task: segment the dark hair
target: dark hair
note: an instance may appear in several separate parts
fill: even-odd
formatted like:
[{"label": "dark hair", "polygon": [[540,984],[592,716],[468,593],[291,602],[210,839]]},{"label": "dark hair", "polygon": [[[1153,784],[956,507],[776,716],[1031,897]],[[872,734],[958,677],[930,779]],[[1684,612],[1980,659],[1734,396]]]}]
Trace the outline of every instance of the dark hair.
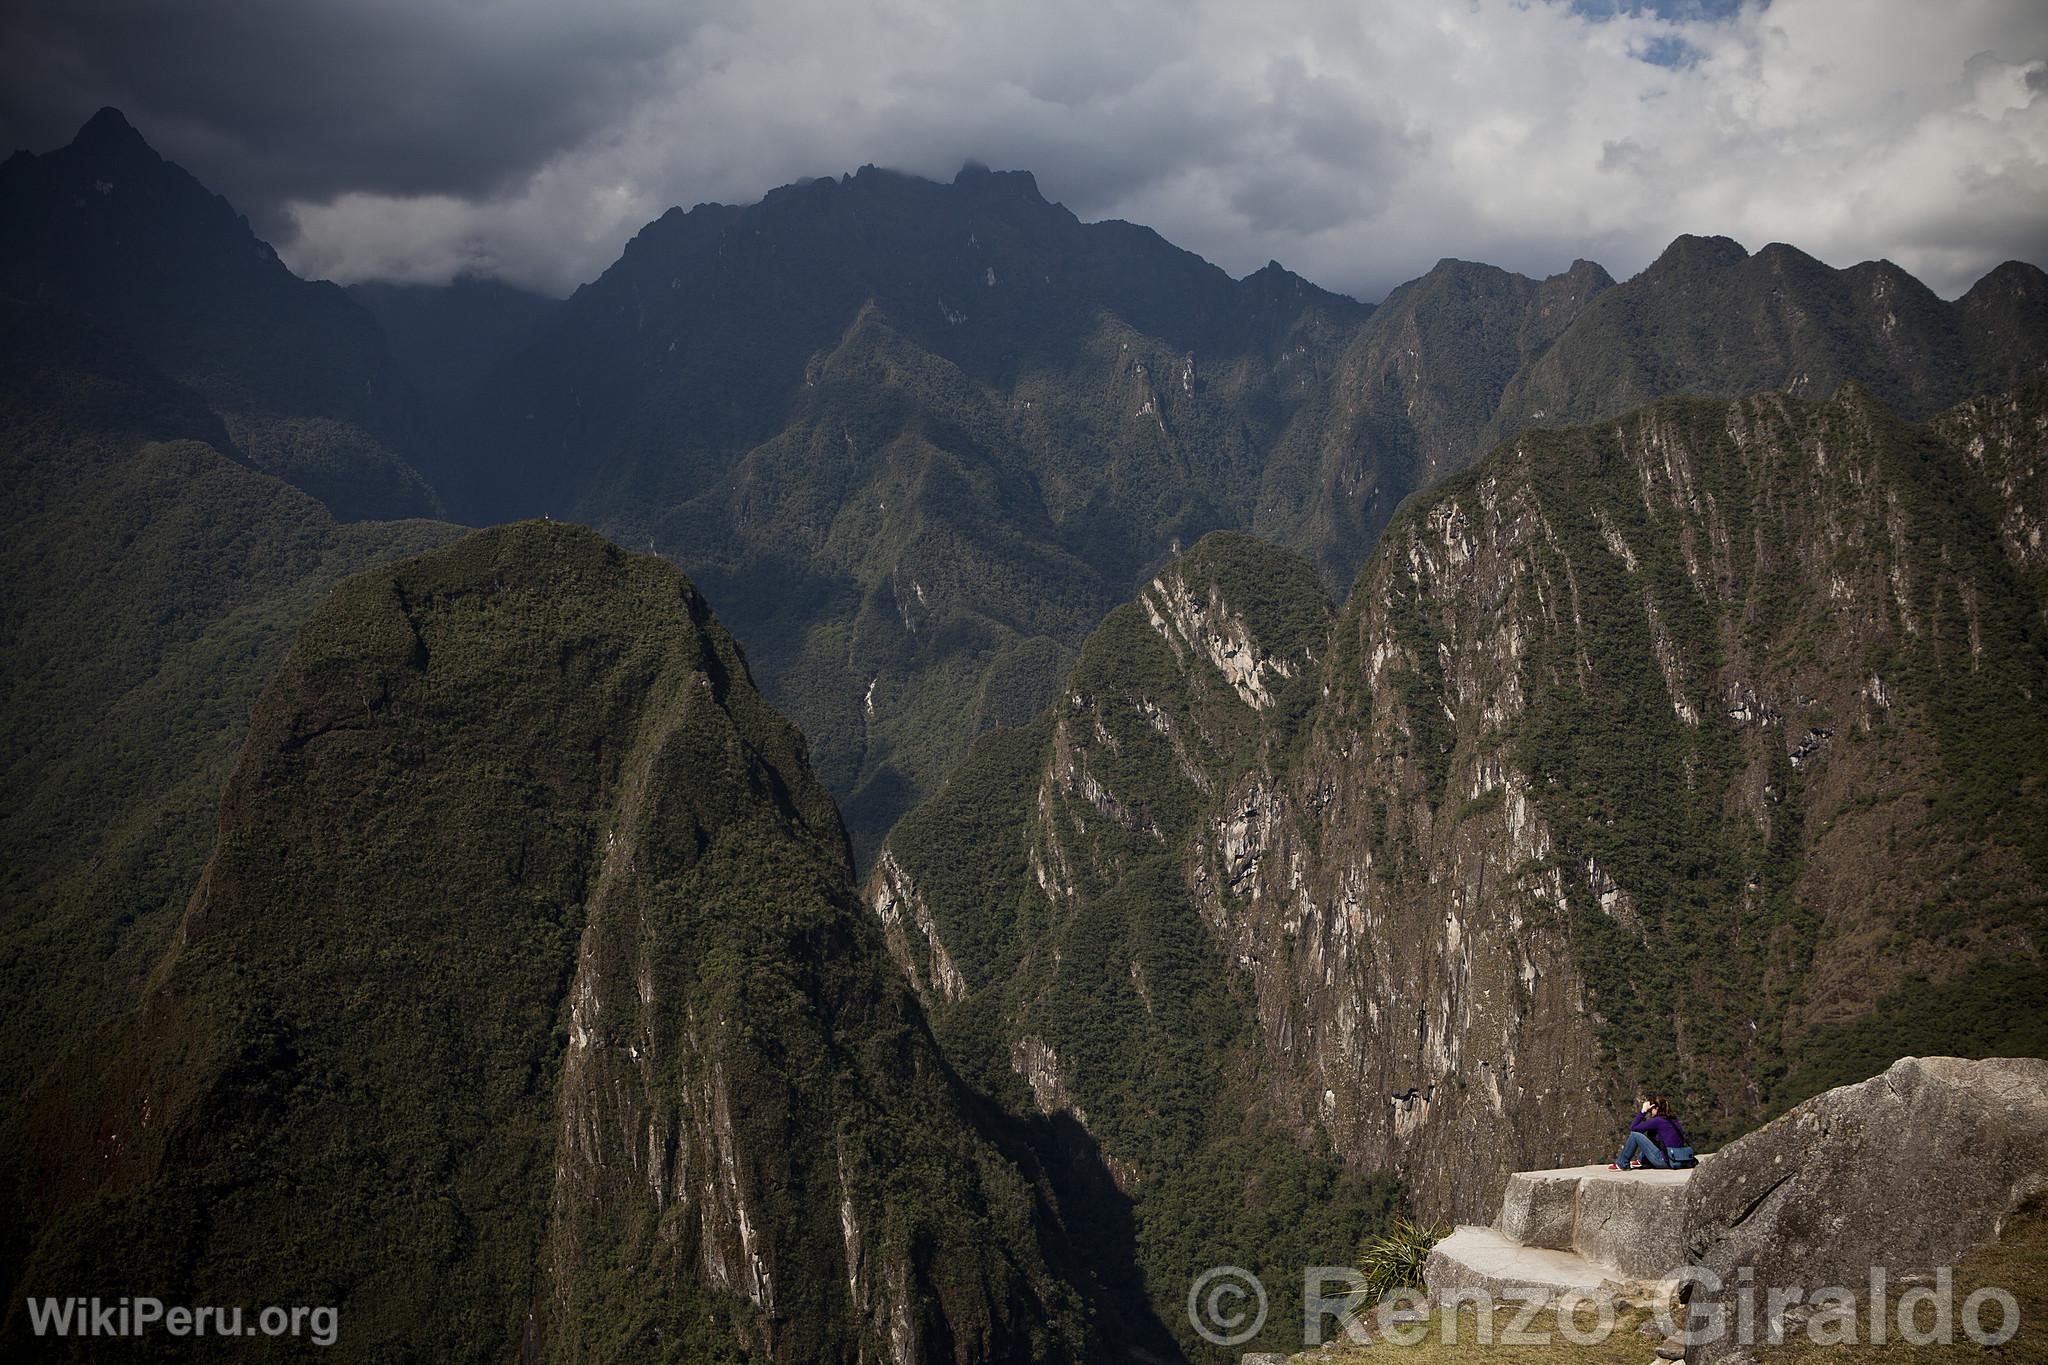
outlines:
[{"label": "dark hair", "polygon": [[1670,1117],[1670,1106],[1668,1096],[1663,1093],[1654,1093],[1648,1096],[1649,1101],[1659,1115],[1666,1117]]}]

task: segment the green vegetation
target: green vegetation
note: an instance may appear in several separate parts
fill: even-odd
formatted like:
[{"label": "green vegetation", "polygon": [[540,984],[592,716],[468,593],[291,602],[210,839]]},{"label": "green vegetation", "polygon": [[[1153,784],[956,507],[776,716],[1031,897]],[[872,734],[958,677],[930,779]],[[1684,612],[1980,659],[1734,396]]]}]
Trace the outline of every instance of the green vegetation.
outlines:
[{"label": "green vegetation", "polygon": [[[1462,1308],[1453,1318],[1433,1312],[1417,1322],[1389,1318],[1394,1330],[1381,1339],[1370,1316],[1360,1327],[1375,1338],[1368,1344],[1340,1335],[1334,1321],[1324,1324],[1329,1337],[1321,1349],[1291,1357],[1295,1365],[1322,1365],[1331,1361],[1362,1365],[1369,1361],[1395,1359],[1406,1365],[1640,1365],[1653,1346],[1640,1330],[1653,1319],[1650,1311],[1632,1308],[1617,1311],[1611,1331],[1599,1336],[1594,1311],[1582,1308],[1566,1322],[1550,1308],[1527,1314],[1520,1305],[1505,1302],[1482,1309]],[[1572,1341],[1574,1334],[1589,1344]]]},{"label": "green vegetation", "polygon": [[1827,1089],[1878,1075],[1900,1057],[1942,1055],[1971,1057],[2048,1056],[2048,969],[2038,962],[1991,957],[1972,962],[1937,982],[1922,974],[1910,976],[1900,988],[1874,1001],[1867,1014],[1851,1022],[1819,1028],[1800,1041],[1797,1066],[1771,1092],[1772,1110],[1783,1110]]},{"label": "green vegetation", "polygon": [[[1791,250],[1687,239],[1625,285],[1586,264],[1544,282],[1450,261],[1371,311],[1270,267],[1240,282],[1128,224],[1082,225],[1019,176],[969,172],[948,186],[873,171],[662,218],[601,279],[559,308],[501,291],[367,292],[402,344],[337,289],[296,280],[224,205],[104,114],[67,150],[6,163],[0,249],[0,469],[7,498],[0,977],[9,1286],[128,1286],[143,1265],[193,1301],[340,1302],[350,1355],[680,1358],[880,1356],[897,1301],[928,1350],[1044,1358],[1110,1348],[1207,1355],[1183,1315],[1189,1268],[1235,1262],[1278,1282],[1368,1242],[1392,1278],[1422,1246],[1399,1201],[1277,1081],[1244,938],[1263,871],[1222,832],[1278,816],[1298,858],[1372,857],[1385,905],[1417,899],[1521,811],[1474,764],[1520,768],[1552,845],[1489,889],[1527,917],[1553,914],[1516,883],[1557,874],[1567,909],[1516,932],[1564,936],[1608,1061],[1587,1083],[1668,1086],[1703,1143],[1905,1052],[2041,1051],[2048,892],[2048,579],[2001,544],[2037,510],[2020,469],[2048,389],[2039,383],[1916,428],[1897,421],[2041,367],[2047,294],[2032,267],[2006,266],[1952,306],[1883,262],[1837,273]],[[1447,584],[1395,557],[1431,509],[1494,479],[1538,514],[1512,565],[1551,595],[1511,622],[1493,580]],[[922,1022],[854,895],[841,815],[863,862],[885,832],[970,988]],[[1261,712],[1127,600],[1165,572],[1293,668]],[[731,639],[675,573],[567,527],[523,525],[334,584],[454,537],[445,524],[336,522],[440,507],[581,516],[689,566],[815,749],[769,711]],[[1478,628],[1519,631],[1524,706],[1496,735],[1446,676]],[[1387,548],[1334,628],[1325,583],[1345,579],[1387,527]],[[1731,396],[1777,385],[1799,398],[1638,403],[1678,390]],[[1316,946],[1285,926],[1260,947],[1289,968]],[[1403,656],[1373,693],[1364,627]],[[1489,439],[1534,427],[1509,451],[1458,477]],[[1333,801],[1357,817],[1360,846],[1317,814]],[[846,1219],[859,1225],[866,1277],[846,1265]],[[1270,1348],[1299,1318],[1276,1301]]]},{"label": "green vegetation", "polygon": [[134,1002],[142,978],[161,954],[211,843],[219,790],[245,731],[249,709],[322,594],[349,572],[447,541],[456,530],[431,521],[340,526],[310,497],[217,453],[233,447],[203,403],[82,318],[48,307],[8,307],[0,365],[0,479],[16,516],[0,558],[5,604],[5,721],[0,723],[0,759],[11,798],[0,820],[8,855],[0,874],[0,988],[11,1003],[0,1023],[0,1115],[10,1112],[23,1086],[65,1047]]},{"label": "green vegetation", "polygon": [[1902,269],[1882,260],[1838,271],[1785,244],[1773,244],[1752,255],[1728,238],[1680,237],[1642,274],[1600,295],[1542,356],[1505,386],[1490,437],[1499,440],[1529,422],[1582,422],[1617,415],[1663,395],[1688,393],[1732,398],[1777,389],[1807,400],[1825,400],[1851,380],[1864,386],[1895,412],[1921,421],[1975,394],[2002,388],[2038,371],[2045,347],[2038,300],[2024,322],[1994,296],[2008,294],[2012,283],[1994,275],[1963,301],[1948,305]]},{"label": "green vegetation", "polygon": [[1544,281],[1448,260],[1371,311],[1272,268],[1237,283],[1147,233],[1119,224],[1084,225],[1040,198],[1028,177],[973,174],[947,186],[871,170],[779,191],[753,207],[704,206],[651,223],[618,263],[473,390],[454,467],[436,467],[437,485],[462,515],[578,515],[635,547],[653,543],[693,574],[748,645],[770,696],[805,728],[865,862],[893,821],[938,787],[989,721],[973,704],[1021,660],[1070,659],[1089,630],[1173,554],[1214,529],[1250,530],[1307,558],[1329,585],[1348,582],[1404,497],[1472,464],[1493,443],[1527,426],[1608,416],[1674,391],[1735,395],[1781,385],[1818,399],[1857,379],[1918,416],[2021,373],[2042,348],[2026,326],[2024,280],[1997,284],[2001,306],[1946,304],[1891,267],[1836,272],[1782,248],[1747,257],[1730,243],[1680,243],[1652,269],[1620,286],[1589,262]]},{"label": "green vegetation", "polygon": [[[1510,479],[1539,498],[1545,529],[1523,552],[1527,571],[1570,601],[1568,628],[1527,623],[1529,702],[1506,737],[1552,833],[1574,907],[1570,922],[1604,1041],[1621,1075],[1684,1096],[1688,1125],[1704,1141],[1718,1141],[1821,1086],[1864,1078],[1907,1050],[1967,1052],[2041,1042],[2011,1022],[2024,1003],[2010,982],[1963,968],[1994,943],[2013,945],[2019,977],[2035,972],[2048,903],[2039,852],[2048,757],[2048,657],[2031,593],[2001,553],[1991,488],[1964,474],[1957,445],[1900,422],[1855,391],[1830,404],[1663,402],[1614,424],[1524,435],[1510,473],[1491,460],[1415,505],[1389,534],[1400,545],[1432,508],[1471,498],[1482,480]],[[1472,607],[1397,569],[1383,611],[1418,666],[1389,675],[1432,804],[1476,737],[1446,716],[1436,658],[1448,621],[1469,622]],[[1815,961],[1872,924],[1890,941],[1885,956],[1984,1006],[1987,1025],[1951,1010],[1910,1010],[1923,1025],[1903,1032],[1883,1023],[1882,990],[1830,978],[1819,996]],[[1888,867],[1878,898],[1848,901],[1831,880],[1846,859]],[[1778,700],[1789,714],[1730,713],[1729,689]],[[1460,824],[1495,808],[1495,791],[1454,809]],[[1853,583],[1873,607],[1837,606]],[[1859,1023],[1807,1028],[1809,1013]],[[1688,503],[1669,502],[1663,480],[1678,480]],[[1827,484],[1853,469],[1854,496]]]},{"label": "green vegetation", "polygon": [[[984,1140],[856,898],[833,803],[803,766],[801,739],[753,690],[735,645],[679,573],[576,528],[527,522],[346,581],[316,612],[260,706],[225,798],[214,854],[173,949],[140,1007],[41,1086],[22,1151],[42,1178],[20,1192],[38,1236],[14,1297],[141,1275],[180,1300],[337,1304],[345,1358],[499,1359],[531,1337],[549,1358],[695,1359],[710,1342],[796,1360],[880,1353],[894,1313],[923,1339],[978,1339],[994,1359],[1060,1359],[1082,1348],[1080,1309],[1044,1258],[1063,1236],[1023,1174]],[[848,1286],[844,1217],[860,1226],[865,1303]],[[137,1227],[154,1227],[154,1250],[138,1263]]]}]

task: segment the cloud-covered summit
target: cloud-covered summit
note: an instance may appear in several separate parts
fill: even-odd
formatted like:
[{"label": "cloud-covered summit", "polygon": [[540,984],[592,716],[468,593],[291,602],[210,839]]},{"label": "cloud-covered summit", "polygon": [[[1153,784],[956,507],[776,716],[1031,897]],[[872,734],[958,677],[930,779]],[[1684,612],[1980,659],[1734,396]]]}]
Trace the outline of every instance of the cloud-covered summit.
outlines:
[{"label": "cloud-covered summit", "polygon": [[95,107],[118,103],[168,155],[233,197],[299,270],[340,279],[443,279],[470,270],[560,291],[595,275],[639,226],[675,203],[751,201],[778,184],[873,162],[943,179],[967,161],[1032,169],[1047,193],[1086,218],[1129,217],[1241,274],[1274,257],[1321,283],[1371,298],[1449,255],[1545,273],[1586,255],[1626,276],[1681,231],[1793,242],[1836,265],[1887,256],[1952,296],[2003,258],[2048,259],[2048,10],[2027,0],[1780,0],[1764,4],[1479,0],[1464,5],[1047,0],[1027,6],[900,0],[612,0],[572,8],[520,0],[309,0],[287,7],[204,0],[171,11],[136,0],[80,0],[10,17],[0,129],[14,146],[55,146]]}]

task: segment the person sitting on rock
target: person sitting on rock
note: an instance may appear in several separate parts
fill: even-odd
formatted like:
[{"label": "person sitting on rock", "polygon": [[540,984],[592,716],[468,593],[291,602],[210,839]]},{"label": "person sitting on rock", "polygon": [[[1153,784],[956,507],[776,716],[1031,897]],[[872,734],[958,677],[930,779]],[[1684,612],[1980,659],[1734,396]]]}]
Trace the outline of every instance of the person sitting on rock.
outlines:
[{"label": "person sitting on rock", "polygon": [[1657,1094],[1642,1100],[1625,1144],[1609,1168],[1615,1170],[1639,1169],[1645,1165],[1661,1169],[1668,1169],[1672,1163],[1668,1154],[1673,1148],[1686,1148],[1688,1144],[1681,1128],[1669,1114],[1668,1096]]}]

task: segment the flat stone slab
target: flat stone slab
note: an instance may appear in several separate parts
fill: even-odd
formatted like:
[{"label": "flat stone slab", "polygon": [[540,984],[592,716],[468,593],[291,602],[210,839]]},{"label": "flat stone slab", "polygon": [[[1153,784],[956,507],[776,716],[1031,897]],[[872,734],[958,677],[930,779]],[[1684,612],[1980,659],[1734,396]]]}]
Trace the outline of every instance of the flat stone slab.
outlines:
[{"label": "flat stone slab", "polygon": [[1630,1279],[1662,1278],[1684,1262],[1684,1195],[1694,1170],[1609,1170],[1604,1164],[1513,1173],[1509,1178],[1496,1228],[1507,1242],[1529,1248],[1575,1252],[1613,1274]]},{"label": "flat stone slab", "polygon": [[1568,1251],[1520,1245],[1495,1229],[1462,1226],[1434,1246],[1422,1272],[1427,1291],[1439,1297],[1453,1290],[1479,1290],[1505,1298],[1523,1298],[1532,1292],[1550,1301],[1572,1291],[1589,1296],[1598,1295],[1611,1277],[1579,1255]]},{"label": "flat stone slab", "polygon": [[1495,1225],[1508,1240],[1530,1247],[1566,1250],[1572,1249],[1579,1185],[1591,1167],[1511,1173],[1503,1195],[1502,1209]]},{"label": "flat stone slab", "polygon": [[1678,1281],[1620,1276],[1574,1252],[1522,1246],[1492,1228],[1462,1226],[1436,1244],[1422,1271],[1425,1288],[1440,1304],[1455,1295],[1484,1293],[1500,1301],[1522,1303],[1532,1301],[1554,1305],[1570,1296],[1609,1300],[1619,1304],[1656,1307],[1672,1303]]}]

